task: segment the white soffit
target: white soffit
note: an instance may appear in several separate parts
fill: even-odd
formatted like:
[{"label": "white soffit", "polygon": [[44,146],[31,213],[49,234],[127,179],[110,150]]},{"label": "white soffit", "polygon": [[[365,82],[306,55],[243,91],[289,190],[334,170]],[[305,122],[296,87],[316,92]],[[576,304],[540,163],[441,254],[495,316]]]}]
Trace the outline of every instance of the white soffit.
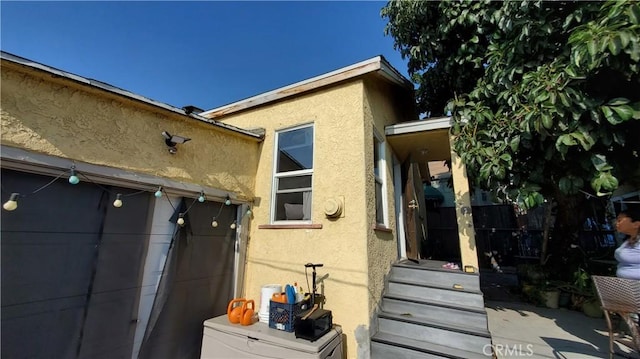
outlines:
[{"label": "white soffit", "polygon": [[434,130],[441,129],[447,129],[451,127],[452,123],[452,117],[443,117],[441,118],[434,118],[396,124],[385,127],[385,135],[389,136],[396,135],[411,133]]}]

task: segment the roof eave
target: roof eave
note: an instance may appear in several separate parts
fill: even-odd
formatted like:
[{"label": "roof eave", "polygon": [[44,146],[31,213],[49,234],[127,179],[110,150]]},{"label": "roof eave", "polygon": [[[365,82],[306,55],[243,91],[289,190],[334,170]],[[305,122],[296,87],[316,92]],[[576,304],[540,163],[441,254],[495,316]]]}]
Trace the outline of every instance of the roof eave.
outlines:
[{"label": "roof eave", "polygon": [[75,82],[117,95],[158,108],[185,116],[198,121],[213,125],[217,127],[259,140],[263,140],[264,136],[256,133],[210,119],[194,113],[187,114],[184,109],[179,108],[141,96],[136,94],[110,85],[105,83],[80,76],[42,64],[2,51],[0,51],[0,59],[22,66],[48,73],[52,75],[68,79]]},{"label": "roof eave", "polygon": [[213,119],[273,102],[314,90],[371,73],[376,72],[389,81],[403,87],[412,90],[413,86],[411,82],[394,69],[381,55],[375,57],[322,75],[321,75],[261,94],[239,101],[200,113],[200,115]]}]

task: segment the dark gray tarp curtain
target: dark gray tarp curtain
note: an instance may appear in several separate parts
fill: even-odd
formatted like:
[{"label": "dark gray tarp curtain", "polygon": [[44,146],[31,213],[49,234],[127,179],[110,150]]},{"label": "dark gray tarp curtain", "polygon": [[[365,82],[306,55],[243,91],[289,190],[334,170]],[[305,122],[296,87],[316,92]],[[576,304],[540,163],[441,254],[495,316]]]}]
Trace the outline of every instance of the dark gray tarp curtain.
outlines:
[{"label": "dark gray tarp curtain", "polygon": [[[166,358],[176,359],[199,358],[203,331],[203,322],[207,319],[226,313],[227,303],[232,299],[233,293],[235,230],[228,227],[235,218],[236,206],[225,206],[219,203],[208,202],[191,204],[188,199],[178,206],[170,221],[177,221],[177,214],[189,208],[185,218],[185,226],[177,229],[173,237],[161,278],[149,321],[138,357],[151,359]],[[212,217],[218,213],[219,227],[215,228],[211,226]]]},{"label": "dark gray tarp curtain", "polygon": [[[1,211],[1,354],[1,358],[113,358],[131,356],[135,327],[131,320],[137,316],[142,261],[148,235],[147,221],[150,194],[142,194],[126,197],[124,207],[115,209],[112,205],[116,193],[130,194],[135,192],[123,188],[98,186],[84,181],[72,186],[64,177],[52,182],[53,177],[2,169],[2,202],[6,201],[12,191],[28,196],[20,198],[15,212]],[[44,187],[41,191],[31,194],[34,190]]]},{"label": "dark gray tarp curtain", "polygon": [[[0,255],[1,335],[0,358],[131,358],[134,346],[144,266],[155,199],[151,192],[139,192],[125,188],[97,185],[81,177],[81,183],[72,185],[63,177],[53,182],[53,177],[1,169],[2,202],[7,201],[12,192],[27,194],[50,183],[47,187],[32,195],[19,198],[16,211],[1,210]],[[235,218],[237,207],[211,202],[199,203],[187,198],[190,208],[185,218],[185,226],[176,229],[167,260],[139,357],[153,359],[199,358],[204,320],[224,314],[233,294],[235,233],[229,226]],[[112,204],[117,193],[123,193],[123,207],[115,208]],[[215,214],[220,226],[213,229],[211,222]],[[185,206],[184,200],[176,212]]]},{"label": "dark gray tarp curtain", "polygon": [[[156,295],[147,326],[141,346],[140,353],[144,353],[145,347],[149,342],[150,335],[153,332],[159,317],[166,303],[171,290],[177,268],[177,257],[179,252],[177,248],[180,238],[180,234],[183,233],[183,228],[179,226],[175,226],[174,232],[171,241],[159,283]],[[169,219],[172,223],[176,223],[179,213],[183,213],[186,208],[184,199],[182,199],[174,212],[173,216]]]}]

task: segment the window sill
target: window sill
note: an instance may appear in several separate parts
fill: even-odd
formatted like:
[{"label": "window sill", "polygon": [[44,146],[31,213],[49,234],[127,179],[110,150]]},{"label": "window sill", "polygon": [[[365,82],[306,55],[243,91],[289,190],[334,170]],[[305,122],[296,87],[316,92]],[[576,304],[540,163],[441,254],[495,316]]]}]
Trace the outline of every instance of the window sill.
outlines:
[{"label": "window sill", "polygon": [[373,224],[373,229],[376,231],[384,232],[388,233],[392,233],[392,229],[378,224],[374,225]]},{"label": "window sill", "polygon": [[258,229],[322,229],[322,224],[263,224],[258,226]]}]

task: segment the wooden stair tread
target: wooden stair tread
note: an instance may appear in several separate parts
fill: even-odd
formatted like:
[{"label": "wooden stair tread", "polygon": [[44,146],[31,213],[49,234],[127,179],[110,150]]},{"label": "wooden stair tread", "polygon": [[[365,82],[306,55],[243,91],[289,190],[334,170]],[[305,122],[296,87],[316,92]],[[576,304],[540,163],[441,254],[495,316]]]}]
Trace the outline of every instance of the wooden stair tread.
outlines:
[{"label": "wooden stair tread", "polygon": [[417,317],[385,312],[379,312],[378,319],[388,319],[436,328],[455,332],[465,334],[491,339],[491,335],[487,328],[483,330],[455,324],[432,320],[421,317]]},{"label": "wooden stair tread", "polygon": [[427,260],[420,260],[418,264],[405,259],[395,263],[391,266],[420,270],[435,271],[456,274],[460,274],[479,277],[479,273],[475,272],[473,273],[469,273],[465,272],[461,269],[455,270],[443,268],[442,265],[448,263],[443,261]]},{"label": "wooden stair tread", "polygon": [[[383,332],[378,332],[371,338],[372,342],[382,343],[391,346],[395,346],[441,356],[446,358],[459,359],[478,359],[492,357],[489,355],[468,351],[435,343],[410,339],[405,337]],[[489,352],[490,349],[486,350]]]},{"label": "wooden stair tread", "polygon": [[394,279],[390,278],[387,283],[395,283],[409,285],[417,287],[432,288],[437,289],[448,290],[462,293],[466,293],[483,295],[482,290],[471,290],[463,288],[464,289],[457,289],[452,286],[450,287],[431,284],[426,284],[418,282],[407,280]]},{"label": "wooden stair tread", "polygon": [[407,296],[391,295],[387,294],[382,296],[384,298],[393,300],[409,302],[419,304],[429,305],[470,312],[486,315],[486,309],[473,306],[469,306],[455,303],[436,300],[428,298],[423,298]]}]

